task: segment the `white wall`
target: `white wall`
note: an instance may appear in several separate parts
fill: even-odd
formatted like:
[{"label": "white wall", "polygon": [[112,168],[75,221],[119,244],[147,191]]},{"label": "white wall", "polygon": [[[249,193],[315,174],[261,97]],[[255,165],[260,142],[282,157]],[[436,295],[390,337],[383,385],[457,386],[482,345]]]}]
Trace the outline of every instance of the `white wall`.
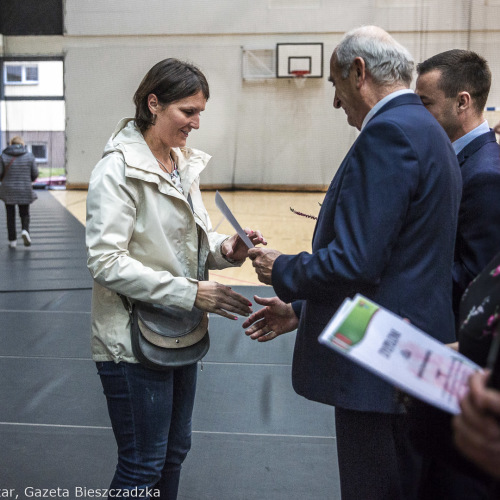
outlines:
[{"label": "white wall", "polygon": [[63,81],[63,61],[9,61],[9,63],[36,65],[38,68],[38,83],[34,84],[10,85],[5,85],[4,90],[6,96],[61,96],[64,94]]},{"label": "white wall", "polygon": [[[500,6],[498,1],[488,0],[397,0],[353,0],[349,2],[342,0],[185,0],[178,2],[159,0],[138,1],[134,0],[87,0],[83,2],[78,0],[66,0],[65,25],[68,34],[85,36],[122,35],[179,35],[220,34],[319,33],[344,32],[357,25],[364,24],[378,24],[389,30],[404,31],[426,30],[437,31],[476,29],[498,29]],[[469,11],[473,16],[469,22]]]},{"label": "white wall", "polygon": [[65,131],[65,105],[64,101],[30,101],[2,101],[0,109],[0,129],[3,131],[9,130],[28,131]]},{"label": "white wall", "polygon": [[[206,151],[214,156],[202,179],[204,185],[314,185],[321,187],[328,185],[337,167],[356,136],[356,131],[348,126],[343,112],[332,109],[333,89],[327,80],[329,55],[345,31],[362,24],[377,24],[387,29],[411,51],[417,62],[438,52],[452,48],[471,48],[488,58],[495,80],[489,100],[489,106],[500,106],[500,60],[496,57],[500,46],[500,6],[497,0],[354,0],[348,3],[338,0],[187,0],[181,2],[122,0],[66,0],[65,37],[4,37],[4,55],[65,55],[65,77],[68,183],[84,185],[118,119],[133,114],[132,96],[144,74],[157,61],[166,57],[176,57],[194,62],[205,72],[211,87],[211,98],[203,115],[201,129],[190,134],[189,145]],[[307,80],[303,89],[298,89],[292,81],[275,79],[255,82],[243,82],[241,76],[242,46],[272,48],[277,43],[301,42],[324,42],[324,80]]]}]

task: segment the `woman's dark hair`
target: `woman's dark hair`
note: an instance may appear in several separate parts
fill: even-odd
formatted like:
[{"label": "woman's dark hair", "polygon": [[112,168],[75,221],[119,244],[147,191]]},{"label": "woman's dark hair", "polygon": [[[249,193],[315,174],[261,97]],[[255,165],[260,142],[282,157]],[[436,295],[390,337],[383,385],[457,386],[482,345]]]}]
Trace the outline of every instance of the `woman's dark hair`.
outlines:
[{"label": "woman's dark hair", "polygon": [[156,95],[160,105],[164,107],[174,102],[196,94],[201,91],[207,101],[209,98],[209,85],[204,75],[198,68],[191,64],[180,61],[174,58],[168,58],[157,63],[150,69],[143,79],[134,95],[133,101],[136,107],[135,120],[136,125],[143,134],[150,126],[154,124],[154,116],[149,110],[147,98],[151,94]]}]

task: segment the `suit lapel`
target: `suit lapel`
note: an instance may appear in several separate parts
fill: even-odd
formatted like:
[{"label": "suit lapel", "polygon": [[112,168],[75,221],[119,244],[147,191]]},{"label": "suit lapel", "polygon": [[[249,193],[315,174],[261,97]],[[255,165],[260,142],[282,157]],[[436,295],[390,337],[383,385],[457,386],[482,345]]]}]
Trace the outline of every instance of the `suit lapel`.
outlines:
[{"label": "suit lapel", "polygon": [[492,142],[496,142],[496,137],[494,132],[492,130],[479,136],[472,141],[466,146],[461,150],[457,156],[460,166],[471,156],[473,155],[487,143]]}]

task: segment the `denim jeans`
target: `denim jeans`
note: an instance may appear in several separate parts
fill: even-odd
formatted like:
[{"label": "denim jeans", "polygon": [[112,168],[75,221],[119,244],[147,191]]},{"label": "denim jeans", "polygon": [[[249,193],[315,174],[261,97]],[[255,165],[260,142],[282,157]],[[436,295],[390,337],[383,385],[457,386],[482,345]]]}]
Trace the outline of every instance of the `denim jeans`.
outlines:
[{"label": "denim jeans", "polygon": [[110,489],[159,489],[162,500],[176,500],[181,467],[191,445],[191,420],[195,395],[197,372],[197,363],[186,367],[164,371],[157,371],[149,369],[140,364],[132,363],[97,362],[96,364],[107,400],[108,410],[118,448],[118,464],[111,484]]}]

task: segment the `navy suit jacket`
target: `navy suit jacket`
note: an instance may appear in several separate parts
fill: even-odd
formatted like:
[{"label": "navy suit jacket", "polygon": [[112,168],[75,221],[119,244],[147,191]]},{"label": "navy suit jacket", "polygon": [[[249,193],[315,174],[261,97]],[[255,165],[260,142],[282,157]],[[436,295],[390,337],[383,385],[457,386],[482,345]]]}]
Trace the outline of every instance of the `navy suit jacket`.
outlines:
[{"label": "navy suit jacket", "polygon": [[361,132],[340,166],[324,198],[313,237],[312,252],[281,256],[276,259],[272,273],[273,286],[280,299],[286,302],[303,300],[293,359],[292,380],[295,391],[309,399],[353,410],[391,413],[399,411],[394,389],[381,379],[319,343],[317,338],[343,300],[359,292],[403,317],[443,342],[455,340],[452,307],[452,266],[461,188],[461,178],[458,162],[450,142],[442,128],[426,109],[416,94],[404,94],[393,99],[381,108]]},{"label": "navy suit jacket", "polygon": [[496,140],[494,132],[491,130],[470,142],[457,156],[460,165],[463,183],[463,192],[460,206],[453,272],[453,302],[454,310],[457,320],[461,296],[469,284],[500,250],[500,147]]}]

